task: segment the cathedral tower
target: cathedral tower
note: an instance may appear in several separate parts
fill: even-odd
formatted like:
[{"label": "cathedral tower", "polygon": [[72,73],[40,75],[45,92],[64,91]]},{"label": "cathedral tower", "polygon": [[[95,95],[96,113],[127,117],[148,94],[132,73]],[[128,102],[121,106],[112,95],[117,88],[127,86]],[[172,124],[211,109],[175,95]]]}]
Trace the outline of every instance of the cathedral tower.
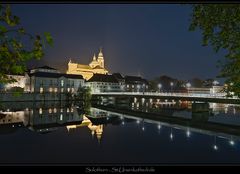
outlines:
[{"label": "cathedral tower", "polygon": [[98,61],[100,66],[103,68],[104,68],[104,59],[102,51],[102,48],[100,48],[100,52],[99,52],[97,61]]}]

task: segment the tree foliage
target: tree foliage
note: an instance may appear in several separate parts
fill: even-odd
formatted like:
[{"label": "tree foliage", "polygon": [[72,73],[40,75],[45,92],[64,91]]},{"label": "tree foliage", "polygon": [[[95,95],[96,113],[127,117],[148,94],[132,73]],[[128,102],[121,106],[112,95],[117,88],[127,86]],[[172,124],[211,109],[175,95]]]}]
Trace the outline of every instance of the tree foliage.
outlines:
[{"label": "tree foliage", "polygon": [[227,52],[225,56],[225,60],[218,63],[221,69],[220,77],[226,78],[227,89],[226,87],[225,89],[229,96],[234,93],[240,98],[240,4],[196,4],[192,5],[193,11],[191,17],[190,31],[193,31],[199,28],[202,32],[203,37],[202,42],[204,46],[211,45],[216,52],[219,52],[219,50],[223,49]]},{"label": "tree foliage", "polygon": [[37,59],[43,58],[44,54],[43,50],[46,44],[53,45],[53,40],[50,33],[45,32],[43,37],[38,34],[34,35],[28,34],[22,26],[21,27],[20,18],[12,14],[11,10],[10,5],[0,5],[0,68],[0,83],[9,83],[17,81],[12,78],[7,76],[7,74],[23,74],[26,70],[26,62],[32,59]]}]

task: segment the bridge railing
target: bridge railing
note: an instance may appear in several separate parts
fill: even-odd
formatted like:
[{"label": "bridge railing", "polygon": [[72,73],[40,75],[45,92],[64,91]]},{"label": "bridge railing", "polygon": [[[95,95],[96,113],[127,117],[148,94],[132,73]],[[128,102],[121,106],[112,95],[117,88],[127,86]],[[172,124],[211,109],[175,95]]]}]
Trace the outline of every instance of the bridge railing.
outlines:
[{"label": "bridge railing", "polygon": [[162,92],[95,92],[91,94],[104,95],[129,95],[144,96],[142,95],[149,96],[168,96],[185,97],[192,97],[209,98],[216,98],[233,99],[238,99],[238,97],[226,97],[226,94],[224,93],[209,94],[205,94],[187,93],[180,93]]}]

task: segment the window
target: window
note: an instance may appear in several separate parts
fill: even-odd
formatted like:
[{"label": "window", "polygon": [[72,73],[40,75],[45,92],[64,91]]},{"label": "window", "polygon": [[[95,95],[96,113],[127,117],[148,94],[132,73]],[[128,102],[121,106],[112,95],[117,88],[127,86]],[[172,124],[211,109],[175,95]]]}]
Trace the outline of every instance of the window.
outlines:
[{"label": "window", "polygon": [[55,87],[54,92],[57,92],[59,90],[56,88]]},{"label": "window", "polygon": [[42,114],[42,108],[39,108],[39,114]]},{"label": "window", "polygon": [[61,88],[61,92],[64,92],[64,88]]},{"label": "window", "polygon": [[40,93],[43,93],[43,87],[40,87]]},{"label": "window", "polygon": [[67,92],[70,92],[70,88],[67,88]]},{"label": "window", "polygon": [[49,92],[52,92],[53,90],[51,86],[49,89]]},{"label": "window", "polygon": [[60,117],[60,121],[64,120],[63,119],[63,114],[61,114]]},{"label": "window", "polygon": [[49,109],[49,113],[51,114],[52,113],[52,109],[50,107]]},{"label": "window", "polygon": [[61,85],[63,88],[64,84],[64,80],[61,80]]},{"label": "window", "polygon": [[74,88],[72,88],[72,93],[74,93]]},{"label": "window", "polygon": [[129,88],[129,85],[127,85],[127,88]]},{"label": "window", "polygon": [[53,112],[56,113],[57,113],[57,108],[54,108]]}]

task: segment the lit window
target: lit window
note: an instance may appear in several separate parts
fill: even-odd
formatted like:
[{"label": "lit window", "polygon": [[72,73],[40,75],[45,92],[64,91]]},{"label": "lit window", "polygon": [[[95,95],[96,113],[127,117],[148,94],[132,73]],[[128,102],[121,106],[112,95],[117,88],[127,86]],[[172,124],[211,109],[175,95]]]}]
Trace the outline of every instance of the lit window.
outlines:
[{"label": "lit window", "polygon": [[54,92],[57,92],[59,90],[56,88],[55,87]]},{"label": "lit window", "polygon": [[134,85],[132,85],[132,88],[134,88]]},{"label": "lit window", "polygon": [[40,87],[40,93],[43,93],[43,87]]},{"label": "lit window", "polygon": [[39,108],[39,114],[42,114],[42,108]]},{"label": "lit window", "polygon": [[63,119],[63,115],[61,113],[60,117],[60,121],[64,120]]},{"label": "lit window", "polygon": [[71,112],[75,111],[73,110],[75,109],[71,108]]},{"label": "lit window", "polygon": [[61,80],[61,85],[63,88],[64,84],[64,80]]},{"label": "lit window", "polygon": [[57,113],[57,109],[55,107],[53,111],[55,112],[53,113]]},{"label": "lit window", "polygon": [[70,92],[70,88],[67,88],[67,91]]},{"label": "lit window", "polygon": [[63,108],[62,109],[61,107],[60,112],[63,112]]},{"label": "lit window", "polygon": [[64,88],[61,88],[61,92],[64,92]]},{"label": "lit window", "polygon": [[49,113],[51,114],[52,113],[52,109],[50,107],[49,109]]},{"label": "lit window", "polygon": [[54,91],[53,90],[50,86],[49,91],[50,92]]},{"label": "lit window", "polygon": [[67,113],[69,113],[69,108],[67,108]]}]

